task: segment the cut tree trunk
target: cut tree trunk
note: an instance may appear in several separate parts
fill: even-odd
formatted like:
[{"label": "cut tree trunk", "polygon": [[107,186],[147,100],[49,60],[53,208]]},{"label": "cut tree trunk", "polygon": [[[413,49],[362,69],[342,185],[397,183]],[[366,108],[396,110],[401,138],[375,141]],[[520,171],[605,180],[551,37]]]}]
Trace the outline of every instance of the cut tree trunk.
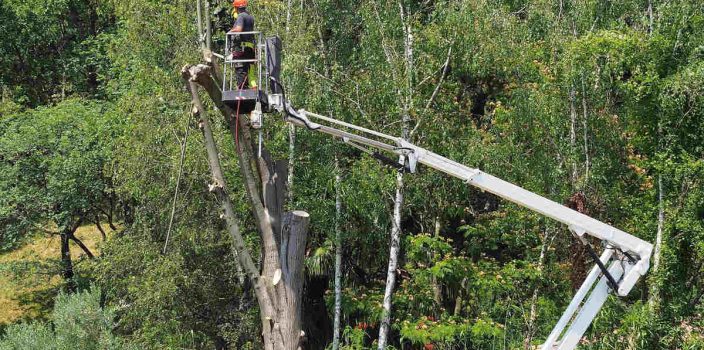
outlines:
[{"label": "cut tree trunk", "polygon": [[[260,309],[262,328],[262,338],[265,350],[297,350],[302,348],[305,335],[302,331],[302,299],[304,259],[309,220],[309,215],[301,210],[283,214],[283,205],[286,189],[287,161],[273,161],[266,150],[262,148],[262,158],[256,158],[246,116],[236,116],[233,111],[222,103],[221,92],[216,82],[221,80],[216,71],[205,65],[185,66],[182,73],[188,84],[194,106],[194,114],[200,117],[199,122],[204,134],[209,161],[214,180],[211,190],[217,195],[224,210],[224,216],[228,223],[228,229],[233,237],[235,251],[254,289]],[[261,269],[255,266],[239,231],[239,222],[234,213],[220,166],[217,149],[205,112],[197,92],[197,85],[203,87],[226,120],[233,138],[239,162],[239,168],[243,177],[247,196],[263,247],[263,259]],[[211,56],[205,60],[216,66],[215,59]]]},{"label": "cut tree trunk", "polygon": [[284,253],[281,257],[282,261],[282,270],[284,293],[280,298],[279,316],[283,337],[286,342],[284,349],[295,350],[301,346],[302,335],[302,317],[301,312],[304,276],[303,267],[309,220],[309,214],[302,211],[293,211],[284,216],[283,228],[281,232],[282,237],[288,241],[287,248],[283,249]]}]

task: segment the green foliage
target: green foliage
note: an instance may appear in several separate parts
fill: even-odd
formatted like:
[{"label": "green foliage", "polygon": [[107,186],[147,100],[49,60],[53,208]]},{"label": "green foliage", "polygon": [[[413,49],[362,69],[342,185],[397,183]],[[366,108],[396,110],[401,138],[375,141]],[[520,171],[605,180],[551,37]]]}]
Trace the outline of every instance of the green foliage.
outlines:
[{"label": "green foliage", "polygon": [[40,323],[27,324],[24,323],[8,327],[5,335],[0,341],[0,349],[7,350],[34,349],[57,349],[53,344],[55,335],[51,329],[47,324]]},{"label": "green foliage", "polygon": [[7,34],[0,45],[0,88],[4,95],[6,89],[12,92],[14,101],[23,105],[35,106],[55,101],[60,101],[73,94],[79,94],[93,97],[101,95],[100,84],[105,82],[105,72],[108,63],[105,59],[105,47],[101,43],[101,34],[110,30],[114,19],[111,15],[112,11],[106,1],[96,2],[75,0],[43,1],[34,0],[26,1],[8,0],[0,3],[0,31]]},{"label": "green foliage", "polygon": [[257,348],[258,341],[257,337],[259,325],[256,304],[243,290],[229,245],[223,236],[211,231],[196,233],[182,231],[181,234],[189,238],[174,239],[169,254],[163,255],[161,251],[162,245],[140,236],[128,236],[118,240],[109,241],[103,249],[101,260],[91,265],[89,273],[104,291],[107,302],[118,307],[117,314],[120,318],[116,328],[122,334],[132,335],[134,342],[146,348],[212,347],[216,341],[226,341],[242,349]]},{"label": "green foliage", "polygon": [[114,320],[115,316],[112,311],[101,306],[101,293],[96,287],[85,291],[69,295],[61,293],[57,296],[50,323],[25,323],[11,326],[6,330],[6,334],[0,339],[0,349],[7,350],[33,349],[42,350],[66,350],[70,349],[91,350],[106,349],[104,350],[137,349],[113,334]]},{"label": "green foliage", "polygon": [[365,339],[367,336],[366,332],[360,328],[354,328],[346,326],[342,333],[342,342],[341,349],[346,350],[361,350],[365,349],[364,345],[365,343]]},{"label": "green foliage", "polygon": [[444,349],[478,347],[489,347],[493,340],[503,334],[502,325],[482,319],[477,319],[472,323],[467,319],[460,319],[453,317],[438,321],[424,317],[414,323],[407,320],[402,323],[400,332],[402,339],[418,345],[432,344],[440,349]]},{"label": "green foliage", "polygon": [[[663,205],[665,218],[660,266],[625,299],[610,300],[583,341],[586,349],[696,349],[702,347],[704,276],[704,90],[704,9],[699,1],[596,1],[567,2],[510,0],[310,2],[261,1],[250,5],[259,29],[284,38],[283,82],[294,105],[394,135],[401,135],[401,115],[408,113],[413,142],[465,164],[479,168],[564,204],[576,193],[584,194],[587,213],[650,241],[655,241],[659,203]],[[0,44],[0,222],[3,248],[11,247],[37,226],[53,222],[60,226],[115,199],[126,231],[108,242],[100,259],[89,264],[89,276],[105,291],[107,304],[115,307],[119,320],[116,330],[144,348],[213,347],[226,343],[232,348],[259,348],[259,319],[249,286],[241,281],[215,201],[205,186],[210,179],[202,145],[179,74],[181,66],[199,61],[194,1],[61,1],[11,1],[0,4],[0,32],[13,34]],[[513,349],[541,343],[566,305],[588,257],[578,254],[567,230],[545,218],[424,168],[406,178],[402,250],[393,315],[392,347],[415,348],[431,344],[437,349]],[[324,278],[332,274],[335,223],[333,158],[337,156],[343,169],[343,317],[345,350],[374,347],[381,307],[396,174],[362,152],[332,143],[325,135],[296,130],[293,195],[289,208],[308,210],[312,218],[306,265],[309,274]],[[227,181],[250,248],[258,253],[260,246],[237,171],[226,171]],[[277,118],[269,117],[263,135],[271,154],[284,159],[288,152],[288,128]],[[232,140],[206,100],[225,169],[237,169]],[[210,1],[216,51],[221,49],[224,29],[231,25],[229,1]],[[8,328],[11,339],[52,336],[52,327],[36,324]],[[173,202],[176,209],[169,243],[163,253]],[[412,35],[412,51],[405,51],[407,28]],[[660,300],[652,305],[644,301],[655,294]],[[332,293],[326,293],[326,303],[332,309]],[[186,159],[179,169],[182,145]]]},{"label": "green foliage", "polygon": [[69,226],[73,226],[78,218],[92,219],[101,209],[108,207],[111,179],[108,166],[111,162],[112,137],[120,133],[118,125],[112,121],[101,117],[103,108],[93,103],[85,103],[78,100],[68,100],[56,106],[29,111],[11,116],[1,121],[3,127],[0,137],[0,224],[2,231],[2,247],[8,247],[17,243],[24,234],[51,222],[56,223],[60,231]]}]

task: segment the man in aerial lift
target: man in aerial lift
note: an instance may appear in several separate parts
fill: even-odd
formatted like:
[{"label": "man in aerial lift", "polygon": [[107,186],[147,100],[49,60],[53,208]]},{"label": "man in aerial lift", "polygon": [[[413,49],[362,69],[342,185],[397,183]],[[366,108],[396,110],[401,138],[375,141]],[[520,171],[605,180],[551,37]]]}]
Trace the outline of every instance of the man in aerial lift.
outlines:
[{"label": "man in aerial lift", "polygon": [[[250,32],[254,30],[254,18],[247,10],[248,0],[233,0],[233,15],[236,19],[233,27],[229,32]],[[243,34],[235,36],[235,41],[232,46],[233,50],[232,54],[234,59],[255,59],[255,36],[252,34]],[[257,89],[257,84],[252,67],[251,62],[244,62],[235,64],[238,89],[243,89],[248,87]],[[250,86],[244,86],[247,81]]]}]

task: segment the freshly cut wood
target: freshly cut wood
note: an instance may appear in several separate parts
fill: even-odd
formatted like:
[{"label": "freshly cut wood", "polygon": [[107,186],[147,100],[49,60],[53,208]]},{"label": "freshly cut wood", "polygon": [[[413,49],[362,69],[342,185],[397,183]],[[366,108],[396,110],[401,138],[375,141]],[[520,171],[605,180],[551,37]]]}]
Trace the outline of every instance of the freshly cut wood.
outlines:
[{"label": "freshly cut wood", "polygon": [[277,269],[274,274],[272,281],[272,285],[276,285],[280,282],[282,277],[282,273],[281,269]]}]

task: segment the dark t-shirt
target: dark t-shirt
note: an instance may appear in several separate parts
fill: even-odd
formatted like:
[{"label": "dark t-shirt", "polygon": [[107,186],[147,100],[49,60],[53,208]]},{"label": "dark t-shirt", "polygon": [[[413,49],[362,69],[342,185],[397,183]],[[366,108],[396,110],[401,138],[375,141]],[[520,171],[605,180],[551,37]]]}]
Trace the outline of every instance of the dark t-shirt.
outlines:
[{"label": "dark t-shirt", "polygon": [[[243,32],[249,32],[254,30],[254,17],[246,11],[242,11],[244,12],[239,13],[235,23],[234,27],[241,26]],[[241,35],[241,40],[247,42],[254,42],[254,35],[250,34]]]}]

